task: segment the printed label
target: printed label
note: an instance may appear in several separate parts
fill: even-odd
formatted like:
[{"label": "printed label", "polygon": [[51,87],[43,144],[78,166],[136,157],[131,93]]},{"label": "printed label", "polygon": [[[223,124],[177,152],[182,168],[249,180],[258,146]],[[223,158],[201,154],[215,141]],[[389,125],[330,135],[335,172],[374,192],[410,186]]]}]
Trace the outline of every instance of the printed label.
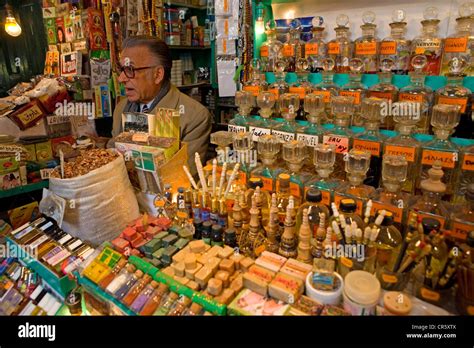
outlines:
[{"label": "printed label", "polygon": [[460,223],[455,221],[453,224],[451,232],[449,234],[453,237],[462,240],[466,240],[468,233],[474,230],[474,226],[469,224]]},{"label": "printed label", "polygon": [[423,287],[422,289],[421,287],[420,293],[423,298],[432,301],[438,301],[440,298],[440,294],[438,293]]},{"label": "printed label", "polygon": [[263,183],[263,190],[269,191],[273,191],[273,180],[271,178],[261,177],[260,177]]},{"label": "printed label", "polygon": [[474,171],[474,154],[465,154],[463,158],[462,168],[463,170]]},{"label": "printed label", "polygon": [[376,42],[366,42],[362,43],[356,43],[356,55],[375,55],[376,53],[376,49],[377,47]]},{"label": "printed label", "polygon": [[405,156],[406,160],[409,162],[414,162],[415,160],[416,149],[412,147],[407,147],[391,145],[386,145],[385,152],[386,154],[393,155],[398,155]]},{"label": "printed label", "polygon": [[463,113],[466,111],[467,101],[468,101],[467,98],[458,98],[444,97],[440,96],[438,99],[438,104],[461,105],[461,113]]},{"label": "printed label", "polygon": [[333,135],[325,135],[323,138],[323,143],[326,144],[334,144],[336,147],[336,153],[345,153],[349,151],[349,138],[345,137],[341,137]]},{"label": "printed label", "polygon": [[273,94],[274,94],[277,99],[279,98],[279,90],[277,89],[270,89],[267,91]]},{"label": "printed label", "polygon": [[382,276],[383,281],[386,283],[397,283],[397,278],[396,276],[383,273]]},{"label": "printed label", "polygon": [[276,136],[278,138],[283,141],[287,141],[294,140],[295,136],[294,133],[285,132],[276,130],[272,130],[272,134]]},{"label": "printed label", "polygon": [[429,150],[423,150],[422,155],[422,164],[431,165],[437,160],[441,162],[442,166],[442,167],[449,168],[454,168],[456,163],[455,161],[456,153],[452,152],[448,152]]},{"label": "printed label", "polygon": [[254,96],[258,96],[258,95],[260,91],[260,87],[258,86],[244,86],[243,89],[245,91],[252,92]]},{"label": "printed label", "polygon": [[328,43],[328,54],[330,54],[335,55],[340,54],[340,44],[337,42],[332,42]]},{"label": "printed label", "polygon": [[323,96],[325,104],[326,103],[330,103],[331,99],[331,95],[330,91],[313,91],[312,94],[319,95]]},{"label": "printed label", "polygon": [[344,96],[353,97],[354,99],[354,104],[358,105],[359,103],[360,105],[360,99],[361,93],[356,91],[340,91],[339,95]]},{"label": "printed label", "polygon": [[271,134],[271,130],[266,128],[254,127],[250,127],[249,130],[252,135],[252,140],[257,142],[260,136],[268,134],[268,135]]},{"label": "printed label", "polygon": [[422,103],[423,101],[423,95],[419,94],[400,93],[399,96],[399,101],[416,102]]},{"label": "printed label", "polygon": [[353,266],[353,261],[345,257],[341,257],[340,260],[341,264],[348,268],[352,268]]},{"label": "printed label", "polygon": [[290,183],[290,191],[291,195],[292,195],[296,197],[300,197],[301,195],[301,189],[299,185],[295,183],[291,182]]},{"label": "printed label", "polygon": [[283,56],[288,57],[290,57],[294,55],[294,47],[291,45],[287,44],[283,46],[282,52]]},{"label": "printed label", "polygon": [[397,42],[395,41],[385,41],[387,42],[382,42],[380,46],[380,54],[383,55],[391,55],[396,54],[397,48]]},{"label": "printed label", "polygon": [[445,52],[451,53],[456,52],[466,52],[467,50],[467,45],[468,41],[467,37],[463,37],[465,38],[446,38],[445,41]]},{"label": "printed label", "polygon": [[371,91],[369,91],[369,97],[374,97],[382,99],[393,100],[393,94],[389,92]]},{"label": "printed label", "polygon": [[268,57],[269,53],[269,51],[268,46],[261,46],[260,49],[260,56],[263,57]]},{"label": "printed label", "polygon": [[246,132],[246,128],[245,126],[229,125],[228,126],[228,132],[236,133],[245,132]]},{"label": "printed label", "polygon": [[370,152],[372,156],[380,157],[380,150],[381,144],[377,142],[370,141],[357,139],[354,139],[353,148],[357,149],[358,150],[365,150]]},{"label": "printed label", "polygon": [[376,211],[383,210],[390,211],[393,215],[393,220],[398,223],[402,223],[403,211],[403,206],[402,208],[398,208],[397,206],[386,204],[375,202],[373,202],[371,214],[373,217],[378,212]]},{"label": "printed label", "polygon": [[290,87],[289,90],[290,93],[294,93],[299,95],[300,99],[304,99],[304,98],[306,94],[306,89],[303,87]]},{"label": "printed label", "polygon": [[317,135],[301,134],[297,134],[297,140],[300,140],[304,142],[307,146],[314,147],[318,144],[318,137]]},{"label": "printed label", "polygon": [[418,42],[418,43],[415,49],[415,54],[425,54],[427,50],[428,51],[437,51],[440,49],[441,41],[439,38],[438,40],[432,41],[422,42]]},{"label": "printed label", "polygon": [[305,53],[306,57],[310,55],[317,55],[318,53],[318,44],[316,43],[308,43],[306,44],[305,45]]},{"label": "printed label", "polygon": [[[362,215],[363,213],[363,201],[359,199],[351,197],[356,203],[356,214]],[[340,201],[349,197],[341,196],[336,194],[334,200],[338,208],[340,205]]]}]

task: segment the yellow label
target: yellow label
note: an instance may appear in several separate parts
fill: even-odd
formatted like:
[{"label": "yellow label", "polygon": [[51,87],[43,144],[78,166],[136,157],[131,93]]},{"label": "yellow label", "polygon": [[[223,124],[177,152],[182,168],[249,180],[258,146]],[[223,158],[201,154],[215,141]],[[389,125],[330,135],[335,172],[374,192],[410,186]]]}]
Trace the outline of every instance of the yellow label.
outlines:
[{"label": "yellow label", "polygon": [[383,55],[389,55],[396,54],[397,46],[397,42],[395,41],[385,41],[387,42],[382,42],[380,48],[380,54]]},{"label": "yellow label", "polygon": [[376,53],[376,49],[377,47],[376,42],[365,42],[363,43],[356,43],[356,54],[359,55],[375,55]]},{"label": "yellow label", "polygon": [[441,216],[437,215],[423,213],[421,212],[417,212],[418,217],[422,218],[420,219],[427,218],[431,218],[435,219],[440,222],[440,228],[443,229],[445,224],[445,218]]},{"label": "yellow label", "polygon": [[43,113],[39,106],[35,104],[26,110],[16,115],[16,116],[25,126],[39,118],[42,117]]},{"label": "yellow label", "polygon": [[271,178],[261,177],[261,179],[263,183],[263,190],[269,191],[273,191],[273,180]]},{"label": "yellow label", "polygon": [[416,149],[412,147],[408,147],[391,145],[386,145],[385,152],[386,154],[393,155],[398,155],[405,156],[406,160],[409,162],[414,162],[415,160],[416,153]]},{"label": "yellow label", "polygon": [[289,44],[285,44],[282,50],[283,56],[288,57],[290,57],[294,55],[294,48],[293,46]]},{"label": "yellow label", "polygon": [[467,50],[467,45],[468,41],[467,37],[463,37],[465,38],[449,38],[445,39],[445,52],[451,53],[456,52],[466,52]]},{"label": "yellow label", "polygon": [[438,99],[438,104],[461,105],[461,113],[463,113],[466,111],[467,101],[468,101],[467,98],[456,98],[446,97],[440,96]]},{"label": "yellow label", "polygon": [[305,45],[305,53],[306,57],[310,55],[317,55],[318,53],[318,44],[316,43],[308,43],[306,44]]},{"label": "yellow label", "polygon": [[474,171],[474,154],[465,154],[463,158],[462,167],[463,170]]},{"label": "yellow label", "polygon": [[422,289],[421,287],[420,293],[423,298],[432,301],[437,301],[440,299],[440,295],[439,293],[428,289],[423,287]]},{"label": "yellow label", "polygon": [[360,99],[361,93],[356,91],[340,91],[339,95],[344,96],[353,97],[354,99],[354,104],[358,105],[359,103],[360,105]]},{"label": "yellow label", "polygon": [[269,51],[268,46],[261,46],[260,49],[260,56],[263,57],[268,57],[269,55]]},{"label": "yellow label", "polygon": [[357,139],[354,139],[353,148],[357,149],[358,150],[365,150],[370,152],[372,156],[380,157],[380,148],[381,144],[377,142],[370,141]]},{"label": "yellow label", "polygon": [[399,101],[416,102],[422,103],[423,101],[423,96],[420,94],[414,94],[404,93],[400,93],[399,96]]},{"label": "yellow label", "polygon": [[349,268],[352,268],[353,266],[353,261],[345,257],[341,257],[340,260],[341,264]]},{"label": "yellow label", "polygon": [[[356,203],[356,214],[361,215],[362,215],[363,211],[363,201],[359,199],[354,198],[350,198],[353,199]],[[341,200],[346,199],[347,199],[347,197],[336,195],[335,196],[334,201],[337,207],[341,206],[340,205]]]},{"label": "yellow label", "polygon": [[373,202],[371,214],[373,217],[378,212],[376,211],[383,210],[390,211],[393,215],[393,220],[398,223],[402,223],[403,213],[403,207],[400,208],[396,206],[392,205],[379,203],[377,202]]},{"label": "yellow label", "polygon": [[294,93],[299,95],[300,99],[304,99],[304,98],[306,94],[306,89],[303,87],[290,87],[289,90],[290,93]]},{"label": "yellow label", "polygon": [[253,92],[251,93],[255,96],[259,96],[258,95],[260,91],[260,87],[258,86],[245,86],[244,85],[243,90],[246,91]]},{"label": "yellow label", "polygon": [[459,222],[455,221],[449,234],[451,236],[454,238],[462,240],[466,240],[468,233],[474,230],[474,228],[472,225]]},{"label": "yellow label", "polygon": [[396,276],[383,273],[382,276],[383,281],[386,283],[397,283],[397,281],[398,281]]},{"label": "yellow label", "polygon": [[263,244],[261,245],[255,249],[255,255],[258,256],[264,251],[265,251],[265,245]]},{"label": "yellow label", "polygon": [[290,183],[290,191],[291,195],[292,195],[296,197],[300,197],[301,195],[301,189],[299,185],[295,183],[291,182]]},{"label": "yellow label", "polygon": [[422,155],[422,164],[428,165],[432,165],[436,160],[441,161],[442,167],[454,169],[457,157],[457,152],[449,152],[430,150],[423,150]]},{"label": "yellow label", "polygon": [[275,95],[276,99],[280,98],[279,97],[279,90],[277,89],[270,89],[267,91]]},{"label": "yellow label", "polygon": [[135,142],[147,142],[149,137],[149,134],[145,133],[134,133],[132,136],[132,141]]},{"label": "yellow label", "polygon": [[331,54],[335,55],[340,54],[340,44],[337,42],[332,42],[328,43],[328,54]]},{"label": "yellow label", "polygon": [[389,92],[371,91],[369,91],[369,97],[374,97],[382,99],[393,100],[393,94]]},{"label": "yellow label", "polygon": [[326,103],[330,103],[331,99],[331,95],[330,91],[313,91],[312,94],[319,95],[323,96],[325,104]]}]

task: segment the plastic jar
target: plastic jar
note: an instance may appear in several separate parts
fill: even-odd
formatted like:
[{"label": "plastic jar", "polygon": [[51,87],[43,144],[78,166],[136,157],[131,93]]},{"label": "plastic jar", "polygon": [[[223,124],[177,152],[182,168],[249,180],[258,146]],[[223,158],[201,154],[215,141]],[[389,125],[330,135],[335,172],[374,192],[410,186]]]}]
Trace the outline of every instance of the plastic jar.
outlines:
[{"label": "plastic jar", "polygon": [[315,289],[312,282],[313,276],[313,272],[311,272],[307,275],[306,282],[306,295],[311,298],[323,304],[328,305],[338,305],[341,301],[341,297],[344,286],[344,281],[341,275],[335,272],[334,271],[334,275],[339,279],[339,287],[332,291],[327,291]]},{"label": "plastic jar", "polygon": [[352,271],[347,274],[344,280],[343,301],[344,309],[354,315],[374,315],[376,306],[379,300],[381,289],[380,283],[375,276],[365,271]]}]

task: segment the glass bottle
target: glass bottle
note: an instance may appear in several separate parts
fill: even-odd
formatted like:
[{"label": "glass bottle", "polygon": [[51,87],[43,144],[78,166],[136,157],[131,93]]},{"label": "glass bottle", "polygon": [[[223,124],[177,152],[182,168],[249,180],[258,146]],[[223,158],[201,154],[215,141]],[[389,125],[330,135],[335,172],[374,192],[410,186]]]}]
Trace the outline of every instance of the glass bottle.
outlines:
[{"label": "glass bottle", "polygon": [[354,98],[354,110],[353,115],[351,118],[351,122],[353,126],[362,126],[363,123],[361,117],[361,110],[360,108],[362,99],[367,96],[367,87],[361,83],[362,76],[363,62],[360,58],[352,58],[350,61],[350,67],[351,71],[349,75],[349,82],[341,87],[339,94],[341,96],[351,97]]},{"label": "glass bottle", "polygon": [[419,217],[427,217],[434,218],[440,222],[443,229],[449,214],[445,204],[441,199],[447,189],[447,185],[443,182],[441,180],[444,174],[443,170],[441,166],[441,163],[438,159],[427,172],[428,178],[421,181],[420,186],[422,192],[422,196],[415,196],[409,207],[409,214],[413,212],[417,213]]},{"label": "glass bottle", "polygon": [[114,267],[109,274],[102,278],[98,284],[102,289],[104,289],[113,281],[126,265],[127,261],[124,259],[120,259]]},{"label": "glass bottle", "polygon": [[250,69],[250,80],[244,83],[243,90],[253,93],[255,98],[260,92],[268,89],[268,84],[265,80],[265,76],[262,72],[262,64],[259,58],[255,58],[251,60]]},{"label": "glass bottle", "polygon": [[429,133],[430,117],[433,104],[433,90],[424,84],[425,78],[425,73],[421,70],[426,66],[427,60],[425,55],[415,55],[411,60],[411,65],[414,69],[414,71],[410,73],[411,84],[400,89],[399,94],[399,102],[410,102],[419,103],[420,110],[414,110],[418,111],[418,115],[413,115],[419,117],[415,132],[420,133]]},{"label": "glass bottle", "polygon": [[[226,150],[231,143],[232,145],[233,134],[227,131],[220,131],[211,133],[210,138],[210,143],[217,146],[216,149],[217,158],[219,167],[222,168],[223,163],[226,162]],[[240,131],[245,131],[242,126]]]},{"label": "glass bottle", "polygon": [[463,57],[454,57],[448,62],[450,72],[446,74],[447,82],[445,86],[437,90],[435,94],[435,104],[444,104],[459,105],[461,109],[460,122],[453,135],[454,137],[470,138],[474,138],[474,122],[472,118],[471,99],[472,94],[471,90],[463,86],[463,77],[465,76],[464,72],[468,63]]},{"label": "glass bottle", "polygon": [[270,20],[265,24],[266,31],[265,31],[267,39],[260,47],[260,56],[262,64],[263,69],[261,70],[268,72],[273,72],[275,64],[281,58],[283,43],[278,40],[276,36],[276,23],[274,20]]},{"label": "glass bottle", "polygon": [[[312,92],[313,85],[308,81],[309,70],[309,64],[307,59],[303,58],[299,58],[296,62],[296,66],[295,71],[296,71],[297,81],[291,84],[289,88],[289,93],[294,93],[299,95],[301,102],[306,95]],[[297,111],[299,115],[301,111],[302,104],[300,101],[300,109]]]},{"label": "glass bottle", "polygon": [[223,235],[222,226],[217,224],[213,224],[211,230],[211,246],[213,246],[217,245],[222,247],[223,245]]},{"label": "glass bottle", "polygon": [[185,296],[183,296],[179,298],[176,305],[172,311],[170,311],[168,315],[171,316],[181,316],[190,305],[191,305],[192,301],[191,299]]},{"label": "glass bottle", "polygon": [[148,300],[140,311],[140,315],[148,316],[152,315],[167,296],[168,290],[169,292],[168,286],[163,283],[160,283],[157,288],[152,294],[151,298]]},{"label": "glass bottle", "polygon": [[292,208],[290,203],[286,208],[286,211],[284,223],[284,230],[281,239],[280,246],[278,252],[281,255],[288,258],[295,258],[297,255],[297,243],[296,236],[295,223],[291,215],[291,211]]},{"label": "glass bottle", "polygon": [[264,135],[259,138],[257,145],[258,154],[262,164],[253,169],[251,173],[252,177],[260,178],[263,183],[263,189],[272,192],[275,190],[276,182],[278,175],[284,171],[285,169],[279,166],[275,163],[281,148],[281,141],[274,135]]},{"label": "glass bottle", "polygon": [[235,180],[245,187],[248,179],[252,170],[256,165],[256,159],[257,158],[253,159],[253,143],[252,136],[250,132],[239,132],[234,135],[233,142],[233,148],[236,153],[238,157],[238,162],[240,163],[239,172],[240,170],[239,177]]},{"label": "glass bottle", "polygon": [[390,36],[382,40],[380,44],[380,54],[379,58],[381,63],[385,59],[391,59],[394,63],[391,69],[391,72],[398,75],[405,75],[408,73],[410,61],[410,48],[411,42],[405,38],[405,35],[407,23],[405,21],[405,11],[401,9],[392,11],[392,18],[393,22],[389,23],[391,30]]},{"label": "glass bottle", "polygon": [[455,190],[454,203],[462,202],[465,194],[467,190],[469,185],[474,184],[474,145],[473,145],[463,148],[462,152],[461,165],[459,176],[456,186]]},{"label": "glass bottle", "polygon": [[309,122],[309,125],[301,128],[297,135],[297,140],[304,142],[306,145],[306,154],[305,167],[312,167],[314,148],[315,145],[323,141],[324,130],[321,126],[321,117],[324,112],[324,100],[323,96],[314,94],[309,94],[305,96],[304,103],[304,110],[306,113],[306,117]]},{"label": "glass bottle", "polygon": [[331,101],[332,114],[334,114],[335,119],[334,124],[334,128],[330,129],[323,138],[324,144],[334,144],[336,147],[336,155],[334,177],[343,180],[344,178],[344,157],[351,147],[353,133],[349,126],[350,120],[354,112],[354,98],[346,96],[334,96]]},{"label": "glass bottle", "polygon": [[456,18],[457,26],[457,32],[445,39],[442,69],[442,73],[446,74],[450,72],[450,62],[454,57],[458,58],[462,58],[470,64],[466,73],[471,76],[474,74],[473,66],[474,40],[474,6],[472,2],[463,3],[459,8],[459,16],[461,17]]},{"label": "glass bottle", "polygon": [[336,22],[338,26],[334,29],[336,33],[336,38],[327,43],[327,47],[328,53],[328,57],[333,59],[335,63],[335,73],[346,73],[350,71],[349,65],[349,61],[353,56],[354,52],[354,47],[353,43],[350,39],[348,32],[349,32],[349,27],[347,26],[349,22],[349,18],[346,14],[341,14],[336,17]]},{"label": "glass bottle", "polygon": [[140,270],[136,270],[127,280],[117,291],[113,293],[113,296],[119,300],[122,300],[124,297],[137,282],[142,279],[144,273]]},{"label": "glass bottle", "polygon": [[202,228],[201,237],[204,242],[209,245],[211,244],[212,232],[212,222],[210,221],[204,221],[202,224]]},{"label": "glass bottle", "polygon": [[252,135],[252,138],[254,142],[258,141],[258,138],[263,135],[267,135],[271,134],[271,130],[274,124],[274,122],[270,119],[273,113],[273,109],[276,102],[276,98],[274,94],[268,91],[263,91],[258,94],[257,99],[257,105],[260,109],[259,112],[261,119],[254,122],[253,126],[249,127],[249,130]]},{"label": "glass bottle", "polygon": [[273,127],[272,134],[276,136],[284,142],[290,141],[295,139],[295,135],[296,131],[300,129],[300,126],[296,123],[295,119],[300,106],[300,97],[298,94],[290,93],[285,93],[280,98],[280,112],[284,119],[284,121],[278,124]]},{"label": "glass bottle", "polygon": [[[357,211],[358,207],[356,200],[349,198],[343,198],[338,203],[333,203],[332,207],[333,213],[329,220],[329,227],[332,227],[333,231],[336,235],[338,242],[344,244],[344,234],[346,226],[352,226],[354,222],[357,227],[363,230],[365,226],[364,222],[360,215]],[[336,207],[339,205],[339,208]]]},{"label": "glass bottle", "polygon": [[371,155],[370,152],[353,149],[351,149],[346,157],[345,166],[345,170],[347,174],[347,180],[335,193],[335,199],[336,205],[341,199],[350,198],[354,199],[357,205],[356,213],[362,216],[364,205],[368,200],[370,195],[374,193],[375,189],[371,186],[363,184],[366,175],[369,168]]},{"label": "glass bottle", "polygon": [[427,59],[427,64],[424,66],[422,71],[428,75],[439,75],[440,71],[443,46],[442,40],[438,35],[438,25],[440,21],[438,18],[438,9],[435,7],[427,7],[423,13],[424,20],[420,22],[423,26],[421,35],[412,40],[411,49],[411,56],[420,55],[424,55]]},{"label": "glass bottle", "polygon": [[133,302],[130,307],[135,313],[139,313],[144,307],[147,302],[149,301],[152,296],[154,292],[158,287],[159,283],[153,280],[143,289],[143,290],[137,297]]},{"label": "glass bottle", "polygon": [[290,191],[295,198],[302,199],[304,191],[304,186],[305,182],[309,180],[312,176],[311,174],[302,170],[305,160],[307,152],[306,151],[306,146],[304,142],[296,140],[291,141],[283,144],[282,149],[282,158],[286,163],[288,170],[286,171],[290,176]]},{"label": "glass bottle", "polygon": [[289,86],[285,79],[286,75],[285,71],[286,63],[284,60],[279,60],[275,63],[274,67],[275,73],[274,71],[275,81],[269,85],[268,91],[274,94],[276,98],[275,110],[275,114],[279,114],[279,97],[284,94],[289,92]]},{"label": "glass bottle", "polygon": [[310,228],[313,237],[316,238],[316,233],[320,223],[320,213],[324,213],[327,218],[330,216],[328,207],[322,203],[322,196],[321,191],[315,188],[311,188],[306,191],[305,198],[305,202],[298,209],[296,220],[296,229],[299,230],[302,222],[303,214],[303,210],[307,209],[308,213],[308,221]]},{"label": "glass bottle", "polygon": [[333,144],[318,144],[314,149],[313,163],[314,163],[316,171],[318,175],[305,184],[306,189],[315,188],[321,191],[322,198],[322,203],[329,207],[333,201],[334,197],[334,191],[342,184],[342,180],[334,178],[331,175],[333,171],[336,157],[336,146]]},{"label": "glass bottle", "polygon": [[361,59],[363,63],[363,71],[368,74],[376,73],[378,70],[377,62],[379,53],[379,39],[375,35],[376,25],[374,22],[376,17],[374,12],[370,11],[365,11],[362,15],[362,19],[364,23],[361,27],[362,31],[362,36],[354,41],[355,48],[355,52],[354,57]]},{"label": "glass bottle", "polygon": [[[376,270],[379,275],[382,270],[386,270],[393,273],[396,263],[403,241],[402,235],[398,228],[394,224],[394,219],[391,212],[385,212],[382,223],[379,228],[379,232],[376,241],[377,254],[376,259]],[[375,224],[373,223],[369,226],[373,227]]]},{"label": "glass bottle", "polygon": [[249,116],[252,110],[256,104],[256,100],[254,94],[250,92],[246,91],[237,91],[235,95],[235,102],[238,108],[238,112],[233,119],[229,120],[228,131],[235,133],[248,130],[253,121]]},{"label": "glass bottle", "polygon": [[304,57],[304,42],[300,39],[301,33],[301,22],[297,19],[292,19],[289,25],[289,32],[288,41],[283,44],[282,52],[283,58],[286,62],[286,72],[295,72],[297,60]]},{"label": "glass bottle", "polygon": [[354,134],[353,143],[353,149],[366,151],[371,153],[369,169],[364,183],[375,188],[379,187],[380,176],[381,172],[382,152],[383,142],[385,141],[386,137],[379,132],[379,126],[381,121],[384,108],[386,109],[386,104],[383,100],[375,98],[366,98],[362,100],[361,114],[365,122],[364,121],[365,130],[361,133]]},{"label": "glass bottle", "polygon": [[428,177],[428,169],[433,165],[435,161],[439,161],[444,171],[444,180],[446,184],[446,195],[449,200],[452,196],[458,170],[459,156],[460,155],[458,147],[450,141],[450,135],[454,129],[459,123],[460,117],[458,105],[439,104],[434,106],[431,120],[431,124],[434,129],[435,137],[433,140],[423,144],[421,152],[421,171],[418,177],[422,180]]},{"label": "glass bottle", "polygon": [[131,305],[140,294],[147,285],[151,282],[152,278],[150,275],[146,274],[140,280],[135,283],[135,284],[122,299],[122,303],[123,303],[127,306],[131,306]]},{"label": "glass bottle", "polygon": [[408,162],[404,156],[386,154],[383,158],[382,165],[382,177],[383,187],[376,190],[370,197],[372,201],[372,206],[374,211],[382,210],[391,211],[394,224],[401,230],[405,220],[405,212],[409,205],[410,195],[400,190],[407,177]]},{"label": "glass bottle", "polygon": [[110,283],[105,289],[108,293],[114,294],[117,290],[119,290],[122,285],[127,282],[128,279],[132,276],[136,269],[135,266],[131,265],[132,264],[127,264]]},{"label": "glass bottle", "polygon": [[295,203],[295,209],[297,209],[301,203],[300,198],[291,196],[290,186],[292,184],[293,184],[293,191],[299,190],[299,185],[289,182],[291,178],[289,174],[285,173],[281,173],[278,177],[277,186],[277,200],[278,216],[281,223],[283,224],[285,220],[286,212],[290,200],[290,196],[293,198],[291,198]]},{"label": "glass bottle", "polygon": [[160,305],[155,312],[154,315],[163,316],[165,316],[172,312],[173,310],[176,306],[180,297],[179,296],[178,294],[174,292],[170,292],[169,294]]},{"label": "glass bottle", "polygon": [[323,71],[322,61],[327,55],[327,49],[325,41],[323,40],[324,28],[324,21],[323,17],[319,16],[315,16],[312,20],[312,39],[305,43],[305,58],[309,61],[310,69],[311,73],[317,73]]},{"label": "glass bottle", "polygon": [[470,232],[474,230],[474,183],[471,183],[467,188],[465,192],[465,204],[459,204],[456,209],[452,212],[450,222],[450,228],[451,232],[450,236],[460,241],[466,241],[467,237]]},{"label": "glass bottle", "polygon": [[381,72],[378,73],[379,83],[374,85],[369,88],[368,95],[370,97],[374,97],[379,98],[385,100],[386,105],[385,109],[380,126],[381,129],[386,129],[393,130],[394,128],[393,116],[390,108],[393,102],[396,102],[398,99],[398,88],[391,83],[392,77],[392,73],[394,62],[391,58],[380,59],[379,66]]},{"label": "glass bottle", "polygon": [[331,58],[325,58],[322,63],[324,71],[321,73],[322,77],[322,83],[316,84],[313,88],[313,94],[322,96],[324,98],[324,102],[325,106],[322,121],[327,123],[332,122],[331,105],[331,98],[339,94],[340,87],[333,82],[334,74],[333,70],[334,68],[334,60]]}]

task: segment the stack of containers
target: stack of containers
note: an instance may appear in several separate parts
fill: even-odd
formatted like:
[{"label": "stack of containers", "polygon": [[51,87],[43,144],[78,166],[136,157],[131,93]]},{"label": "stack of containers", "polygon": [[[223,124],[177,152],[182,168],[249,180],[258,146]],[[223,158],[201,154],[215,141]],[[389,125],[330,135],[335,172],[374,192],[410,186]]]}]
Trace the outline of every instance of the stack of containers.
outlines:
[{"label": "stack of containers", "polygon": [[169,45],[181,45],[180,36],[179,10],[171,8],[166,8],[163,13],[164,15],[165,43]]},{"label": "stack of containers", "polygon": [[171,82],[176,86],[181,86],[182,84],[182,71],[183,73],[182,61],[180,60],[173,60],[173,62],[171,72]]}]

